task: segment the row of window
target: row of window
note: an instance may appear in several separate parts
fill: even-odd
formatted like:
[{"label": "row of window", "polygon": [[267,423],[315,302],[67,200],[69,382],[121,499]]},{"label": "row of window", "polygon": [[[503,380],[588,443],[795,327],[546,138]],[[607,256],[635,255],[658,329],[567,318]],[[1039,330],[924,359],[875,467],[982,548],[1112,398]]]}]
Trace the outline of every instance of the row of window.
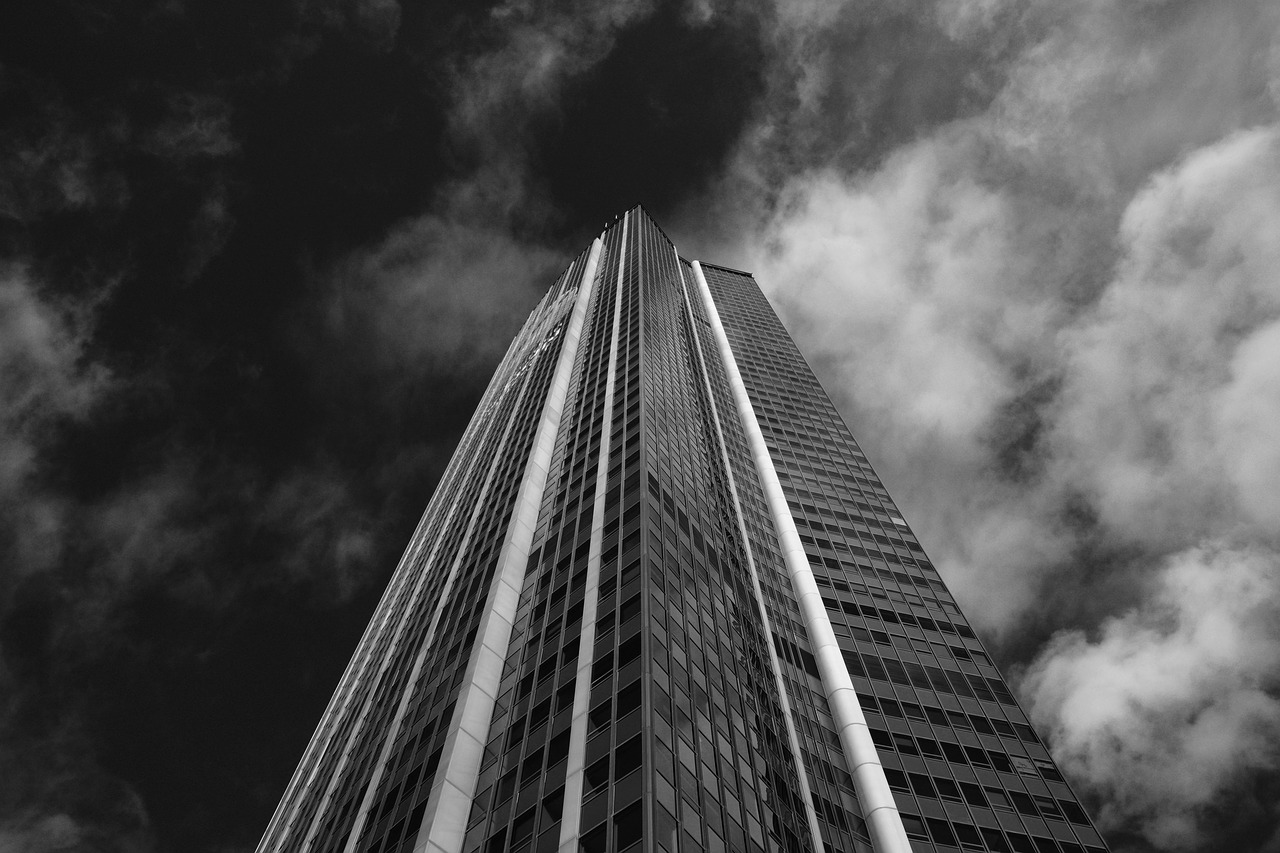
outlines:
[{"label": "row of window", "polygon": [[902,819],[908,836],[941,845],[1001,853],[1106,853],[1101,847],[1085,847],[1072,841],[1032,835],[986,826],[976,827],[971,824],[931,817],[927,818],[903,814]]},{"label": "row of window", "polygon": [[[851,673],[883,696],[859,696],[868,711],[1020,739],[1041,749],[1032,729],[1024,724],[899,700],[889,684],[908,685],[942,694],[1003,703],[1014,715],[1017,708],[1002,679],[921,663],[911,663],[857,652],[875,643],[956,658],[962,667],[990,666],[986,654],[964,642],[948,643],[948,635],[976,641],[906,525],[799,356],[760,297],[758,311],[722,310],[754,402],[811,563],[827,569],[831,576],[814,573],[819,584],[845,593],[860,592],[879,598],[890,597],[923,610],[916,612],[886,602],[823,600],[830,611],[850,618],[833,618],[833,628],[854,647],[845,649]],[[925,841],[1000,851],[1081,851],[1079,844],[1017,832],[935,817],[926,812],[927,819],[905,815],[910,834]],[[952,760],[957,763],[1060,781],[1053,763],[972,746],[914,738],[907,734],[872,730],[879,747]],[[1070,799],[992,788],[990,795],[968,781],[969,805],[1014,809],[1029,816],[1064,817],[1087,827],[1083,811]],[[923,799],[957,799],[963,796],[958,779],[943,778],[918,789]],[[863,565],[837,553],[885,559],[888,569]],[[902,770],[888,768],[892,786],[902,791],[909,778]],[[927,631],[937,636],[934,642],[891,636],[890,632],[911,634]],[[806,659],[787,643],[783,648],[802,666]],[[848,573],[867,582],[849,580]]]},{"label": "row of window", "polygon": [[[732,448],[731,457],[741,461],[734,465],[739,497],[756,545],[754,554],[766,607],[775,634],[774,640],[811,789],[828,849],[866,849],[868,838],[859,820],[849,821],[843,815],[859,811],[851,790],[841,790],[841,779],[847,779],[846,764],[824,694],[810,685],[817,673],[808,644],[807,632],[802,625],[787,572],[781,563],[776,536],[736,412],[736,406],[725,393],[720,396],[730,417],[722,419],[727,442]],[[745,324],[758,329],[770,320],[752,321],[758,306],[739,298],[755,287],[747,278],[708,268],[706,273],[727,328]],[[751,374],[751,364],[739,362],[756,399],[781,403],[772,386],[764,390]],[[776,359],[776,354],[767,354],[764,347],[756,347],[765,359]],[[844,804],[838,811],[827,807],[837,802]],[[720,368],[718,355],[708,361]]]}]

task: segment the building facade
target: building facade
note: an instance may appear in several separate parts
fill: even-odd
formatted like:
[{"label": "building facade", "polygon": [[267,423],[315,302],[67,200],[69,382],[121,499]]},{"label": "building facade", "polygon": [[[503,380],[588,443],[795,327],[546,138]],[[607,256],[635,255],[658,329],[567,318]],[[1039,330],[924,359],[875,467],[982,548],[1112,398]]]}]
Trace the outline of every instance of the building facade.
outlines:
[{"label": "building facade", "polygon": [[525,324],[499,367],[318,726],[259,846],[260,853],[688,853],[985,851],[1028,853],[1100,853],[1106,848],[852,436],[749,273],[685,260],[642,208],[619,216],[560,276]]}]

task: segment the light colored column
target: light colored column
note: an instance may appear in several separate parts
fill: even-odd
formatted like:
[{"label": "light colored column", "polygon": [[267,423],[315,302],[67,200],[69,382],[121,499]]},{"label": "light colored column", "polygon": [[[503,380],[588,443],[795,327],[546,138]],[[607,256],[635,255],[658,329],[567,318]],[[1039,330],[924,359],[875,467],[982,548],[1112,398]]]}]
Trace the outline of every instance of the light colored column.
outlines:
[{"label": "light colored column", "polygon": [[768,657],[801,790],[802,797],[815,851],[822,851],[825,845],[803,762],[800,740],[796,731],[781,667],[772,639],[773,631],[761,588],[744,517],[709,374],[703,356],[696,320],[687,290],[682,288],[694,341],[694,347],[703,378],[717,439],[717,443],[751,580],[751,586],[764,633]]},{"label": "light colored column", "polygon": [[737,363],[700,264],[695,260],[693,268],[723,362],[746,437],[776,529],[784,559],[814,653],[825,692],[855,784],[873,846],[877,853],[910,853],[911,847],[873,742],[814,577]]},{"label": "light colored column", "polygon": [[[384,739],[379,761],[374,767],[345,849],[349,853],[355,848],[411,695],[459,569],[476,524],[475,507],[483,504],[499,464],[501,452],[483,462],[484,478],[478,499],[471,506],[459,507],[455,496],[447,506],[441,505],[444,499],[454,495],[455,481],[471,471],[475,459],[470,453],[487,432],[501,431],[498,448],[504,448],[511,432],[511,422],[497,423],[488,414],[522,373],[510,370],[517,354],[524,353],[531,333],[542,326],[538,322],[527,322],[504,358],[463,437],[442,481],[424,514],[424,520],[442,515],[442,520],[436,525],[430,549],[412,581],[402,573],[406,562],[415,558],[422,541],[415,538],[394,574],[392,587],[401,590],[412,584],[405,606],[401,607],[390,643],[374,662],[378,668],[372,675],[361,674],[358,678],[370,684],[355,723],[349,731],[337,764],[325,780],[314,780],[320,761],[312,769],[308,785],[324,781],[325,790],[307,828],[300,849],[308,850],[322,822],[369,717],[375,696],[373,688],[394,659],[415,613],[413,602],[421,601],[426,583],[436,574],[430,570],[435,566],[444,533],[460,510],[469,514],[462,542],[445,575],[445,581],[431,606],[433,611],[429,627],[408,680],[401,687],[402,691],[396,714]],[[300,800],[292,807],[296,813]],[[384,626],[389,616],[383,615]]]},{"label": "light colored column", "polygon": [[563,410],[567,399],[572,369],[595,279],[602,244],[599,238],[593,243],[548,392],[525,471],[513,505],[513,514],[498,561],[495,576],[487,597],[491,609],[482,617],[455,711],[414,850],[435,853],[461,853],[470,812],[511,633]]},{"label": "light colored column", "polygon": [[[449,565],[446,578],[432,606],[432,617],[421,642],[409,675],[401,687],[402,692],[394,715],[384,736],[383,745],[347,838],[345,853],[354,853],[359,842],[388,762],[407,713],[409,704],[427,658],[434,645],[440,621],[467,553],[475,530],[481,520],[476,510],[485,504],[510,437],[514,419],[510,419],[501,426],[503,433],[487,469],[482,486],[474,502],[465,509],[470,513],[463,536]],[[323,812],[321,808],[300,850],[309,850],[311,841]],[[403,633],[403,628],[383,658],[388,662],[396,656]],[[426,565],[434,564],[443,535],[434,542]],[[344,753],[342,762],[334,773],[331,787],[340,778],[349,755]],[[527,382],[521,389],[514,409],[518,410],[528,391]],[[420,600],[422,580],[427,575],[424,570],[414,591],[414,600]],[[457,508],[456,502],[448,510],[451,517]],[[365,717],[362,713],[359,729],[363,727]],[[332,796],[332,791],[326,793],[326,800]]]},{"label": "light colored column", "polygon": [[[321,818],[340,772],[332,771],[326,781],[317,778],[323,757],[333,748],[337,725],[351,704],[356,686],[369,681],[368,668],[375,660],[373,653],[396,613],[400,614],[396,630],[401,632],[407,611],[401,604],[407,594],[415,600],[425,575],[434,561],[434,552],[423,561],[421,570],[415,578],[408,577],[407,565],[415,560],[424,542],[439,535],[449,523],[457,507],[443,504],[452,495],[457,482],[473,462],[470,451],[490,430],[505,428],[485,416],[512,381],[511,366],[540,317],[550,309],[540,306],[521,330],[499,366],[472,419],[459,442],[458,447],[397,566],[351,659],[258,845],[260,853],[276,852],[287,838],[308,790],[323,781],[327,786],[323,802],[316,812],[308,831],[308,839]],[[362,706],[359,718],[347,735],[339,766],[344,766],[355,739],[361,731],[368,707]],[[383,654],[376,662],[385,665],[391,658]]]},{"label": "light colored column", "polygon": [[613,319],[603,409],[595,493],[584,593],[582,623],[565,781],[559,850],[563,853],[577,853],[581,816],[592,664],[595,638],[595,623],[598,610],[601,557],[616,379],[617,358],[629,214],[624,215],[613,312]]},{"label": "light colored column", "polygon": [[[257,848],[260,853],[277,850],[285,837],[284,831],[295,819],[306,790],[315,784],[319,766],[335,735],[335,727],[350,704],[355,685],[362,678],[373,648],[384,630],[403,587],[403,582],[389,584],[347,667],[286,789],[286,795],[281,800]],[[401,561],[402,567],[419,542],[416,534]],[[426,527],[426,515],[419,523],[419,531]],[[400,566],[392,577],[400,581]]]},{"label": "light colored column", "polygon": [[[315,833],[367,716],[373,690],[366,694],[356,721],[347,734],[338,764],[324,781],[316,778],[325,755],[334,746],[335,727],[347,711],[358,683],[375,681],[367,673],[370,665],[376,663],[385,669],[392,657],[390,651],[375,662],[373,653],[383,634],[389,629],[393,614],[399,612],[393,643],[397,643],[412,609],[399,603],[407,594],[409,601],[415,600],[427,576],[441,532],[448,526],[456,510],[456,505],[442,506],[443,496],[450,495],[463,466],[451,464],[419,523],[364,634],[287,789],[289,796],[283,798],[259,845],[259,851],[276,851],[288,836],[287,829],[295,821],[307,789],[323,781],[326,787],[319,807],[315,810],[306,835],[303,849]],[[407,566],[416,559],[424,541],[435,535],[431,552],[415,578],[409,578]],[[474,418],[458,447],[465,448],[490,426]],[[428,521],[442,514],[444,519],[432,528]],[[304,769],[307,774],[305,783],[301,780]]]}]

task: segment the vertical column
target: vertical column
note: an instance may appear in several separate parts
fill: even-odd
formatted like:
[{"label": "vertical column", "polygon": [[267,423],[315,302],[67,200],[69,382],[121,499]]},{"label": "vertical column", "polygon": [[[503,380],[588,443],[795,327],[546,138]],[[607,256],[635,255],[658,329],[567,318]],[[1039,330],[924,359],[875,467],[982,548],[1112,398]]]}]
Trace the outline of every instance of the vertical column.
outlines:
[{"label": "vertical column", "polygon": [[[491,430],[502,430],[504,444],[510,425],[495,424],[475,416],[466,430],[455,454],[420,521],[334,694],[287,791],[293,794],[286,821],[281,818],[288,796],[284,797],[258,849],[278,851],[289,837],[286,831],[272,836],[278,828],[287,830],[294,822],[307,790],[323,782],[325,786],[320,806],[313,813],[300,849],[306,850],[323,817],[356,743],[364,728],[373,698],[372,685],[390,664],[412,615],[412,608],[408,603],[419,599],[423,585],[427,581],[443,531],[447,529],[458,509],[453,497],[454,484],[468,466],[459,462],[466,458],[469,446]],[[336,740],[336,726],[351,706],[356,689],[361,684],[370,685],[360,703],[355,721],[340,744]],[[317,778],[325,752],[340,748],[337,767],[331,770],[326,779]],[[407,567],[419,558],[423,543],[431,541],[428,555],[417,572],[411,575]],[[376,658],[373,653],[388,631],[393,632],[389,648]],[[495,378],[481,403],[494,397],[498,383]],[[493,459],[484,467],[486,479],[492,478],[496,463]],[[357,831],[353,832],[350,847],[354,845],[359,827],[357,820]],[[305,769],[310,769],[304,784],[300,775]],[[432,527],[431,520],[440,516],[444,519]],[[443,597],[435,606],[438,610],[443,603]]]},{"label": "vertical column", "polygon": [[[352,751],[364,728],[373,694],[373,685],[392,660],[393,653],[413,613],[413,602],[419,600],[423,583],[433,574],[440,535],[448,529],[457,511],[456,492],[460,480],[479,471],[491,478],[497,459],[478,460],[474,451],[491,433],[500,432],[504,443],[510,427],[485,416],[500,400],[512,382],[512,365],[518,360],[541,315],[554,308],[557,283],[520,330],[494,374],[380,600],[369,623],[259,843],[259,853],[279,852],[302,828],[295,826],[299,812],[310,798],[320,797],[322,803],[313,810],[300,849],[306,849],[322,819]],[[337,752],[337,768],[329,767],[321,778],[326,756]],[[348,714],[356,716],[343,735],[338,731]],[[571,276],[581,257],[561,275],[561,281]],[[423,559],[422,550],[429,544],[429,555]],[[363,697],[355,695],[364,687]],[[443,597],[433,607],[440,607]]]},{"label": "vertical column", "polygon": [[783,557],[817,662],[823,687],[849,763],[874,848],[880,853],[910,853],[911,848],[862,711],[779,480],[734,355],[700,264],[694,261],[693,270],[724,365],[745,434],[777,532]]},{"label": "vertical column", "polygon": [[686,288],[682,287],[697,361],[702,375],[720,456],[751,581],[751,587],[766,639],[765,645],[779,700],[801,790],[802,797],[815,851],[822,851],[825,845],[802,757],[800,741],[796,731],[781,667],[772,641],[773,631],[765,604],[734,476],[709,374],[704,360],[696,321]]},{"label": "vertical column", "polygon": [[[359,843],[379,786],[397,739],[425,661],[435,642],[439,624],[479,521],[478,508],[484,506],[489,492],[493,486],[501,455],[506,449],[514,419],[501,426],[503,434],[496,453],[488,466],[480,492],[473,505],[466,509],[471,513],[461,542],[449,564],[446,579],[432,608],[432,615],[409,674],[402,686],[402,691],[396,711],[383,738],[383,743],[354,820],[344,849],[344,853],[354,853]],[[403,625],[384,658],[388,663],[396,654],[403,636]],[[321,810],[304,840],[301,850],[308,851],[320,818]],[[437,538],[424,565],[434,565],[443,536]],[[413,595],[413,600],[420,600],[427,571],[421,571]],[[331,788],[339,777],[349,757],[344,753],[342,762],[334,773]],[[457,508],[456,502],[449,507],[446,525]],[[527,384],[519,390],[521,402],[530,389]],[[330,790],[326,795],[326,803],[331,797]],[[361,728],[365,718],[362,713]]]},{"label": "vertical column", "polygon": [[467,672],[443,749],[440,768],[430,794],[414,850],[435,853],[460,853],[509,642],[547,477],[569,387],[571,373],[595,279],[602,243],[598,237],[593,243],[568,325],[524,474],[513,505],[513,513],[488,596],[490,611],[481,619]]},{"label": "vertical column", "polygon": [[577,853],[580,831],[586,748],[587,718],[590,700],[592,659],[595,641],[595,628],[599,599],[599,581],[607,489],[617,365],[617,355],[621,321],[621,310],[626,259],[628,215],[623,220],[605,393],[604,398],[596,482],[579,644],[578,668],[576,677],[559,846],[560,853]]}]

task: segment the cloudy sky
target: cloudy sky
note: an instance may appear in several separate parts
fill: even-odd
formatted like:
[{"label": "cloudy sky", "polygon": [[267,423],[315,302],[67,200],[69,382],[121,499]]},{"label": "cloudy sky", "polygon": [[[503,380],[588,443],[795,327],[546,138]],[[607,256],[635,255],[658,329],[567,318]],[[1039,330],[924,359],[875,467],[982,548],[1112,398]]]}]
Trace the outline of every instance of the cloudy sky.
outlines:
[{"label": "cloudy sky", "polygon": [[252,849],[497,359],[539,293],[615,212],[643,202],[687,255],[755,271],[1117,851],[1280,851],[1280,7],[1267,0],[714,0],[476,4],[459,0],[33,0],[5,13],[0,52],[0,853],[68,851],[243,853]]}]

